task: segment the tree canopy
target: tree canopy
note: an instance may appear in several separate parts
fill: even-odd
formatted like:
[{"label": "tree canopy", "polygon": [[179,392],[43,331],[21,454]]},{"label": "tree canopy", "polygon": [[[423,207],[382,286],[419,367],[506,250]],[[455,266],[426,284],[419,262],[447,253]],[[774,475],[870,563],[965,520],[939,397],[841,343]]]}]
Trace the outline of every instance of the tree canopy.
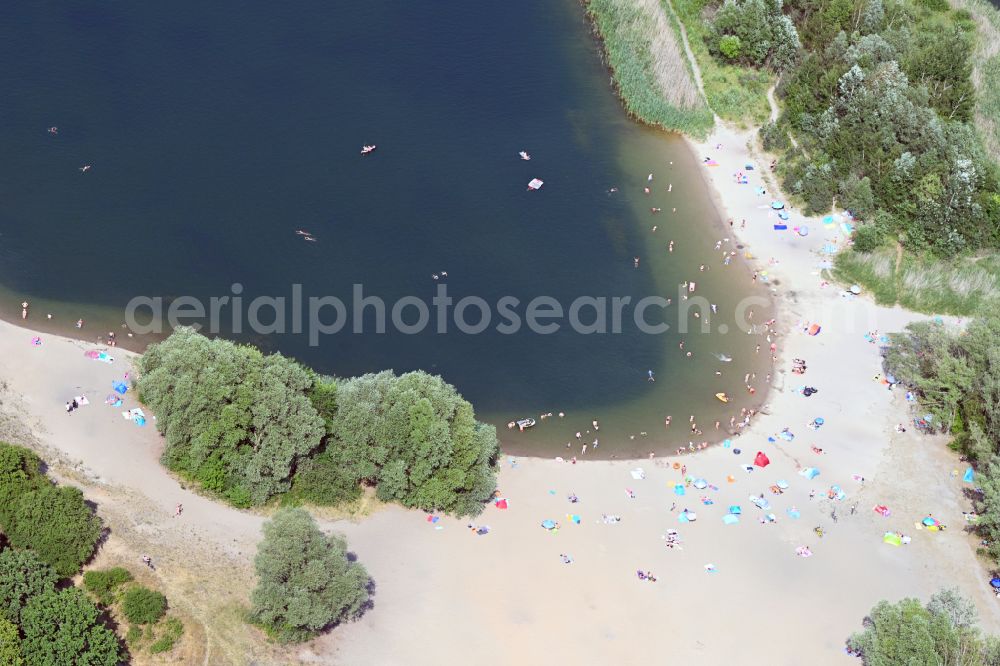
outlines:
[{"label": "tree canopy", "polygon": [[328,626],[358,617],[368,602],[369,576],[362,565],[347,556],[345,539],[337,536],[326,536],[319,530],[311,516],[304,509],[283,509],[263,526],[264,537],[259,546],[255,562],[258,583],[252,594],[251,618],[281,641],[305,641]]},{"label": "tree canopy", "polygon": [[21,614],[30,599],[54,588],[58,577],[52,568],[31,551],[9,548],[0,551],[0,617],[14,624],[20,624]]},{"label": "tree canopy", "polygon": [[975,607],[955,590],[943,590],[932,596],[926,607],[918,599],[906,598],[894,604],[883,600],[878,603],[864,620],[863,631],[853,634],[848,640],[848,647],[862,658],[865,666],[895,666],[901,664],[912,666],[987,666],[995,654],[996,645],[994,640],[983,640],[978,631]]},{"label": "tree canopy", "polygon": [[294,362],[279,355],[266,356],[254,347],[205,338],[189,328],[179,328],[164,342],[151,346],[138,362],[140,376],[137,384],[140,398],[157,412],[157,426],[167,439],[162,461],[169,467],[201,482],[203,486],[226,496],[232,503],[243,506],[258,505],[290,488],[292,475],[299,460],[319,447],[325,426],[305,394],[313,385],[312,374]]},{"label": "tree canopy", "polygon": [[122,656],[119,640],[112,631],[99,622],[99,611],[82,590],[72,587],[58,591],[50,590],[32,598],[23,611],[21,628],[24,635],[22,645],[26,666],[62,666],[68,664],[80,666],[117,666]]},{"label": "tree canopy", "polygon": [[168,340],[152,346],[140,360],[138,385],[141,399],[157,412],[157,424],[167,440],[163,463],[241,506],[260,503],[294,488],[293,497],[326,505],[349,501],[360,495],[360,484],[374,485],[379,498],[408,506],[466,514],[478,513],[495,489],[495,466],[498,447],[495,428],[475,421],[473,407],[442,379],[419,371],[397,376],[388,372],[347,379],[324,378],[279,355],[265,356],[258,350],[219,339],[209,340],[188,329],[178,329]]}]

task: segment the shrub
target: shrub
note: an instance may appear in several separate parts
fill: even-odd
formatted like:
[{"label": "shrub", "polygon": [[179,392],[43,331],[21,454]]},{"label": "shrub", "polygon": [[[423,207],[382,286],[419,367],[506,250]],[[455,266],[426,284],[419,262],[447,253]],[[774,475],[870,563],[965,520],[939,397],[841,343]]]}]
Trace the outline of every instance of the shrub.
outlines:
[{"label": "shrub", "polygon": [[152,624],[159,620],[166,612],[167,600],[162,593],[140,586],[134,586],[127,590],[121,598],[121,609],[128,621],[134,624]]},{"label": "shrub", "polygon": [[259,546],[255,561],[258,583],[252,594],[251,619],[281,641],[299,641],[308,639],[330,625],[359,616],[368,602],[369,577],[363,566],[349,559],[346,552],[346,543],[341,537],[324,535],[307,512],[301,509],[283,509],[263,526],[264,537]]},{"label": "shrub", "polygon": [[15,502],[13,513],[4,529],[11,544],[16,547],[33,549],[42,560],[47,562],[62,576],[73,576],[83,563],[90,558],[101,533],[101,522],[86,503],[82,493],[78,488],[66,486],[62,487],[47,485],[20,495]]},{"label": "shrub", "polygon": [[132,580],[132,576],[128,570],[121,567],[116,567],[106,570],[95,570],[84,572],[83,581],[85,589],[94,594],[101,603],[108,605],[113,601],[115,590],[123,584]]},{"label": "shrub", "polygon": [[290,499],[309,502],[320,505],[334,506],[352,502],[360,497],[361,489],[357,479],[350,475],[345,475],[338,469],[338,465],[329,452],[325,451],[303,465],[294,480]]},{"label": "shrub", "polygon": [[739,37],[735,35],[728,35],[721,38],[718,47],[722,55],[728,59],[733,60],[737,59],[740,55],[741,46],[741,42]]},{"label": "shrub", "polygon": [[881,246],[884,240],[884,237],[878,227],[873,224],[862,224],[857,227],[853,236],[853,246],[856,251],[864,253],[869,253]]},{"label": "shrub", "polygon": [[117,635],[99,622],[99,610],[83,591],[76,588],[69,588],[58,591],[51,590],[31,599],[23,611],[21,627],[24,637],[22,643],[26,666],[53,666],[67,664],[85,664],[89,666],[117,666],[123,657]]},{"label": "shrub", "polygon": [[14,624],[20,624],[22,610],[32,598],[53,589],[58,577],[49,565],[39,559],[37,555],[31,551],[8,548],[0,552],[0,617]]},{"label": "shrub", "polygon": [[149,649],[150,653],[155,654],[170,651],[179,639],[183,633],[183,624],[177,617],[170,617],[164,622],[163,633],[156,641],[151,644]]},{"label": "shrub", "polygon": [[4,618],[0,618],[0,664],[7,666],[23,666],[24,662],[21,645],[21,641],[18,629],[15,624]]},{"label": "shrub", "polygon": [[790,144],[787,131],[772,121],[761,126],[759,132],[764,150],[770,152],[787,149]]}]

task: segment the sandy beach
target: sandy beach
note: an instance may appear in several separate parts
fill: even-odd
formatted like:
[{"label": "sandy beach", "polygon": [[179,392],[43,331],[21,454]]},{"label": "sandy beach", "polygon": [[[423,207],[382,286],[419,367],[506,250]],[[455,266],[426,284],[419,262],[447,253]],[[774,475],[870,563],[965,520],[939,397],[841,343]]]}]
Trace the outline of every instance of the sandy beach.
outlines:
[{"label": "sandy beach", "polygon": [[[894,432],[894,425],[913,420],[902,390],[882,385],[879,349],[864,334],[896,332],[923,315],[879,307],[823,281],[824,247],[844,245],[844,230],[791,212],[787,230],[776,231],[771,192],[757,194],[768,163],[748,153],[749,134],[722,128],[693,151],[719,165],[702,167],[718,195],[718,205],[778,304],[777,356],[766,406],[739,437],[703,452],[654,460],[565,462],[502,457],[498,485],[510,508],[488,507],[473,523],[491,530],[480,537],[463,520],[386,507],[359,521],[323,521],[323,527],[343,533],[376,582],[375,605],[362,619],[297,648],[267,648],[256,629],[219,630],[218,617],[233,618],[253,587],[251,562],[263,517],[225,506],[185,489],[158,464],[161,443],[152,419],[142,428],[120,416],[136,404],[130,391],[118,409],[103,404],[112,384],[130,371],[130,352],[109,349],[111,364],[84,357],[93,345],[43,333],[38,347],[30,330],[0,321],[1,408],[36,439],[64,480],[81,484],[112,530],[100,559],[141,547],[160,562],[157,576],[172,602],[204,629],[189,632],[204,663],[273,663],[374,664],[523,663],[729,663],[737,653],[741,664],[853,664],[843,651],[844,640],[879,599],[929,595],[942,586],[956,586],[977,604],[985,631],[1000,631],[1000,614],[975,555],[975,540],[963,532],[963,466],[945,446],[946,438]],[[225,579],[224,592],[211,595],[197,577],[209,567]],[[928,513],[950,527],[933,533],[914,527]],[[899,548],[882,542],[884,531],[906,533],[913,541]],[[686,476],[706,479],[708,488],[687,487],[675,462],[686,466]],[[84,394],[91,404],[69,415],[63,405]],[[668,548],[663,537],[670,528],[678,531],[680,548]],[[722,522],[732,504],[742,508],[738,524]],[[793,357],[808,361],[806,375],[790,373]],[[737,184],[733,175],[752,162],[747,184]],[[772,508],[760,510],[748,498],[763,494]],[[766,468],[752,466],[758,450],[771,460]],[[683,509],[698,513],[695,522],[680,522]],[[789,486],[780,496],[769,491],[780,479]],[[888,518],[871,511],[877,503],[892,509]],[[657,582],[638,580],[636,570],[652,572]],[[821,472],[810,481],[799,472],[810,466]],[[797,390],[805,384],[820,390],[808,398]],[[541,528],[544,519],[561,523],[558,531]],[[834,485],[843,490],[844,499],[828,499]],[[823,327],[816,337],[805,333],[811,323]],[[811,558],[796,556],[799,546],[811,548]],[[186,510],[177,520],[171,514],[180,501]],[[807,426],[818,416],[826,421],[818,430]],[[790,442],[778,435],[785,427],[795,436]],[[806,237],[793,229],[807,223]]]}]

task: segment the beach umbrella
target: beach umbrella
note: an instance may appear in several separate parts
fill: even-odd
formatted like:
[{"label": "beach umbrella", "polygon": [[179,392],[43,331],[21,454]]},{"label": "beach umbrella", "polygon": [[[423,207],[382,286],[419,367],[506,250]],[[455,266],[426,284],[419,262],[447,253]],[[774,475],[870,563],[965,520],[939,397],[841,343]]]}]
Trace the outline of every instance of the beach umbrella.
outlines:
[{"label": "beach umbrella", "polygon": [[809,227],[804,225],[799,227],[798,232],[800,236],[807,236],[809,232]]},{"label": "beach umbrella", "polygon": [[542,521],[541,525],[544,529],[548,530],[552,530],[556,528],[556,523],[551,520],[547,519]]},{"label": "beach umbrella", "polygon": [[734,455],[738,455],[741,453],[741,449],[737,448],[736,447],[733,451]]},{"label": "beach umbrella", "polygon": [[693,486],[698,489],[702,489],[706,488],[708,484],[706,480],[702,478],[698,478],[693,481]]},{"label": "beach umbrella", "polygon": [[739,518],[735,515],[731,514],[727,514],[723,516],[723,520],[724,524],[728,525],[735,524],[739,522]]},{"label": "beach umbrella", "polygon": [[783,480],[779,480],[775,483],[780,489],[784,490],[788,489],[789,485],[787,481]]},{"label": "beach umbrella", "polygon": [[850,291],[852,294],[859,295],[861,292],[861,288],[859,285],[855,284],[850,287]]},{"label": "beach umbrella", "polygon": [[821,426],[825,423],[825,419],[822,417],[817,417],[814,419],[814,423]]}]

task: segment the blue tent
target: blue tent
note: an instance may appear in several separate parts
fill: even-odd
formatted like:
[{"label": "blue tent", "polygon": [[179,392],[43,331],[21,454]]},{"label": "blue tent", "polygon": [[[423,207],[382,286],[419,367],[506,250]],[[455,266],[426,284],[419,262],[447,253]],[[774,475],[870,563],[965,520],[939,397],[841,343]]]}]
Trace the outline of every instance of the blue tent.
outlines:
[{"label": "blue tent", "polygon": [[730,514],[735,515],[741,515],[742,511],[740,506],[738,505],[730,505],[728,510]]},{"label": "blue tent", "polygon": [[963,476],[963,481],[967,483],[972,483],[974,479],[974,471],[972,467],[968,467]]},{"label": "blue tent", "polygon": [[809,232],[809,227],[804,225],[799,227],[798,232],[800,236],[807,236]]},{"label": "blue tent", "polygon": [[991,586],[996,589],[1000,589],[1000,577],[994,577],[990,582]]},{"label": "blue tent", "polygon": [[681,496],[685,496],[685,486],[679,483],[674,485],[674,491],[675,495]]},{"label": "blue tent", "polygon": [[775,210],[780,210],[784,208],[784,206],[783,202],[775,200],[771,202],[771,208]]},{"label": "blue tent", "polygon": [[549,519],[542,521],[541,526],[547,530],[551,530],[556,527],[556,523]]},{"label": "blue tent", "polygon": [[782,211],[778,213],[778,215],[779,219],[784,220],[788,220],[790,216],[789,215],[786,211]]},{"label": "blue tent", "polygon": [[116,381],[112,383],[114,391],[123,396],[128,390],[128,385],[120,381]]},{"label": "blue tent", "polygon": [[702,489],[706,488],[708,484],[706,480],[702,478],[698,478],[693,481],[693,486],[697,489]]}]

